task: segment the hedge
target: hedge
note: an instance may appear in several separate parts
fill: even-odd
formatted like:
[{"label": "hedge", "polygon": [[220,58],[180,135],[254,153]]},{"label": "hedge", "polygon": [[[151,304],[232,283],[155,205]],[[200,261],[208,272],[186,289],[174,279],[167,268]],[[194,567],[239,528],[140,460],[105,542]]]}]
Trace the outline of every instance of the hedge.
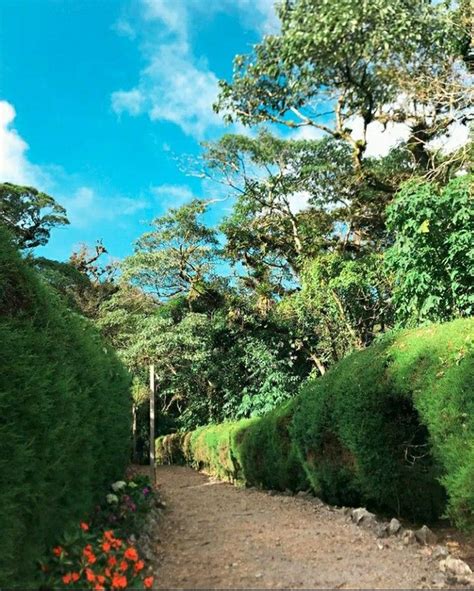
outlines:
[{"label": "hedge", "polygon": [[372,509],[417,520],[432,521],[447,513],[461,528],[474,527],[474,318],[385,335],[366,350],[353,353],[338,364],[323,377],[308,381],[293,401],[263,417],[201,428],[189,434],[175,434],[157,439],[157,457],[160,462],[185,462],[222,478],[246,484],[279,489],[312,489],[314,493],[335,504],[365,505]]},{"label": "hedge", "polygon": [[37,560],[68,525],[86,516],[110,484],[122,475],[129,457],[131,402],[128,374],[112,351],[106,347],[88,321],[67,309],[13,248],[8,234],[0,228],[0,586],[33,586]]}]

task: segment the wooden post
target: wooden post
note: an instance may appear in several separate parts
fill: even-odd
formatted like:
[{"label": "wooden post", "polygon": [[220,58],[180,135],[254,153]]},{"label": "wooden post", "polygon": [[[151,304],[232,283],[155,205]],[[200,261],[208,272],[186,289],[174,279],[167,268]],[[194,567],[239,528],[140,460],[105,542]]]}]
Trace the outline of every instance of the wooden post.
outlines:
[{"label": "wooden post", "polygon": [[150,452],[149,456],[150,462],[150,472],[151,482],[154,487],[156,484],[155,457],[155,377],[154,366],[155,365],[151,364],[149,370],[150,399]]}]

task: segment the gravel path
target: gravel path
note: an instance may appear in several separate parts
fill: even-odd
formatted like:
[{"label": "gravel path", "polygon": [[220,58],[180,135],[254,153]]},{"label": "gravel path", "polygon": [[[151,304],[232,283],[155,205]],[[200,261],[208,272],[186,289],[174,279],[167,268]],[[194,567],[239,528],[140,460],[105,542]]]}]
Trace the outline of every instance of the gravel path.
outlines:
[{"label": "gravel path", "polygon": [[259,490],[238,488],[226,483],[215,481],[189,468],[177,466],[162,466],[157,471],[160,494],[167,506],[156,550],[160,564],[156,579],[157,588],[208,588],[373,588],[434,588],[438,570],[437,563],[428,557],[429,549],[418,546],[404,546],[397,538],[377,539],[373,533],[364,530],[351,523],[342,511],[326,506],[318,500],[271,494]]}]

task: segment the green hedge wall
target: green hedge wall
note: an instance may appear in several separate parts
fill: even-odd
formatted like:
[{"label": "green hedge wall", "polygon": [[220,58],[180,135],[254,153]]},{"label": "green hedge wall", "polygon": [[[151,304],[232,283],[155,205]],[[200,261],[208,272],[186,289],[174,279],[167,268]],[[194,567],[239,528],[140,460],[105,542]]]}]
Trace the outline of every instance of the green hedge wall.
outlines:
[{"label": "green hedge wall", "polygon": [[0,586],[32,586],[37,560],[68,525],[86,516],[111,482],[122,476],[129,456],[131,403],[128,375],[114,353],[107,348],[87,321],[65,308],[58,299],[37,277],[12,246],[8,234],[0,228]]},{"label": "green hedge wall", "polygon": [[348,356],[323,377],[308,381],[292,402],[263,417],[201,428],[189,434],[176,434],[157,439],[157,457],[160,462],[185,462],[228,480],[265,487],[296,490],[309,487],[318,495],[332,503],[351,505],[363,504],[377,510],[410,518],[432,521],[447,512],[460,527],[474,527],[474,319],[464,319],[449,323],[389,334],[367,349]]}]

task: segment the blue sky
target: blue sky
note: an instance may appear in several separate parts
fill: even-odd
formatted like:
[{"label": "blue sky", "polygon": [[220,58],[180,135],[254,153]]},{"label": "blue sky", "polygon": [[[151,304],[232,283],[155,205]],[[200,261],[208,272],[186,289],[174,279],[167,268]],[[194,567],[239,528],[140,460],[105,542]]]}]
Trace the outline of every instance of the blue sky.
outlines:
[{"label": "blue sky", "polygon": [[[71,222],[68,228],[53,231],[51,241],[38,254],[64,260],[79,243],[102,239],[112,256],[120,258],[130,253],[135,239],[147,229],[147,221],[193,196],[202,196],[219,188],[204,186],[200,180],[183,174],[178,160],[182,155],[198,155],[200,141],[219,137],[226,129],[210,107],[216,95],[217,79],[231,77],[233,55],[246,52],[267,32],[275,31],[276,19],[271,0],[1,0],[0,8],[0,180],[33,185],[48,192],[67,208]],[[213,218],[221,216],[223,206],[216,206]]]}]

